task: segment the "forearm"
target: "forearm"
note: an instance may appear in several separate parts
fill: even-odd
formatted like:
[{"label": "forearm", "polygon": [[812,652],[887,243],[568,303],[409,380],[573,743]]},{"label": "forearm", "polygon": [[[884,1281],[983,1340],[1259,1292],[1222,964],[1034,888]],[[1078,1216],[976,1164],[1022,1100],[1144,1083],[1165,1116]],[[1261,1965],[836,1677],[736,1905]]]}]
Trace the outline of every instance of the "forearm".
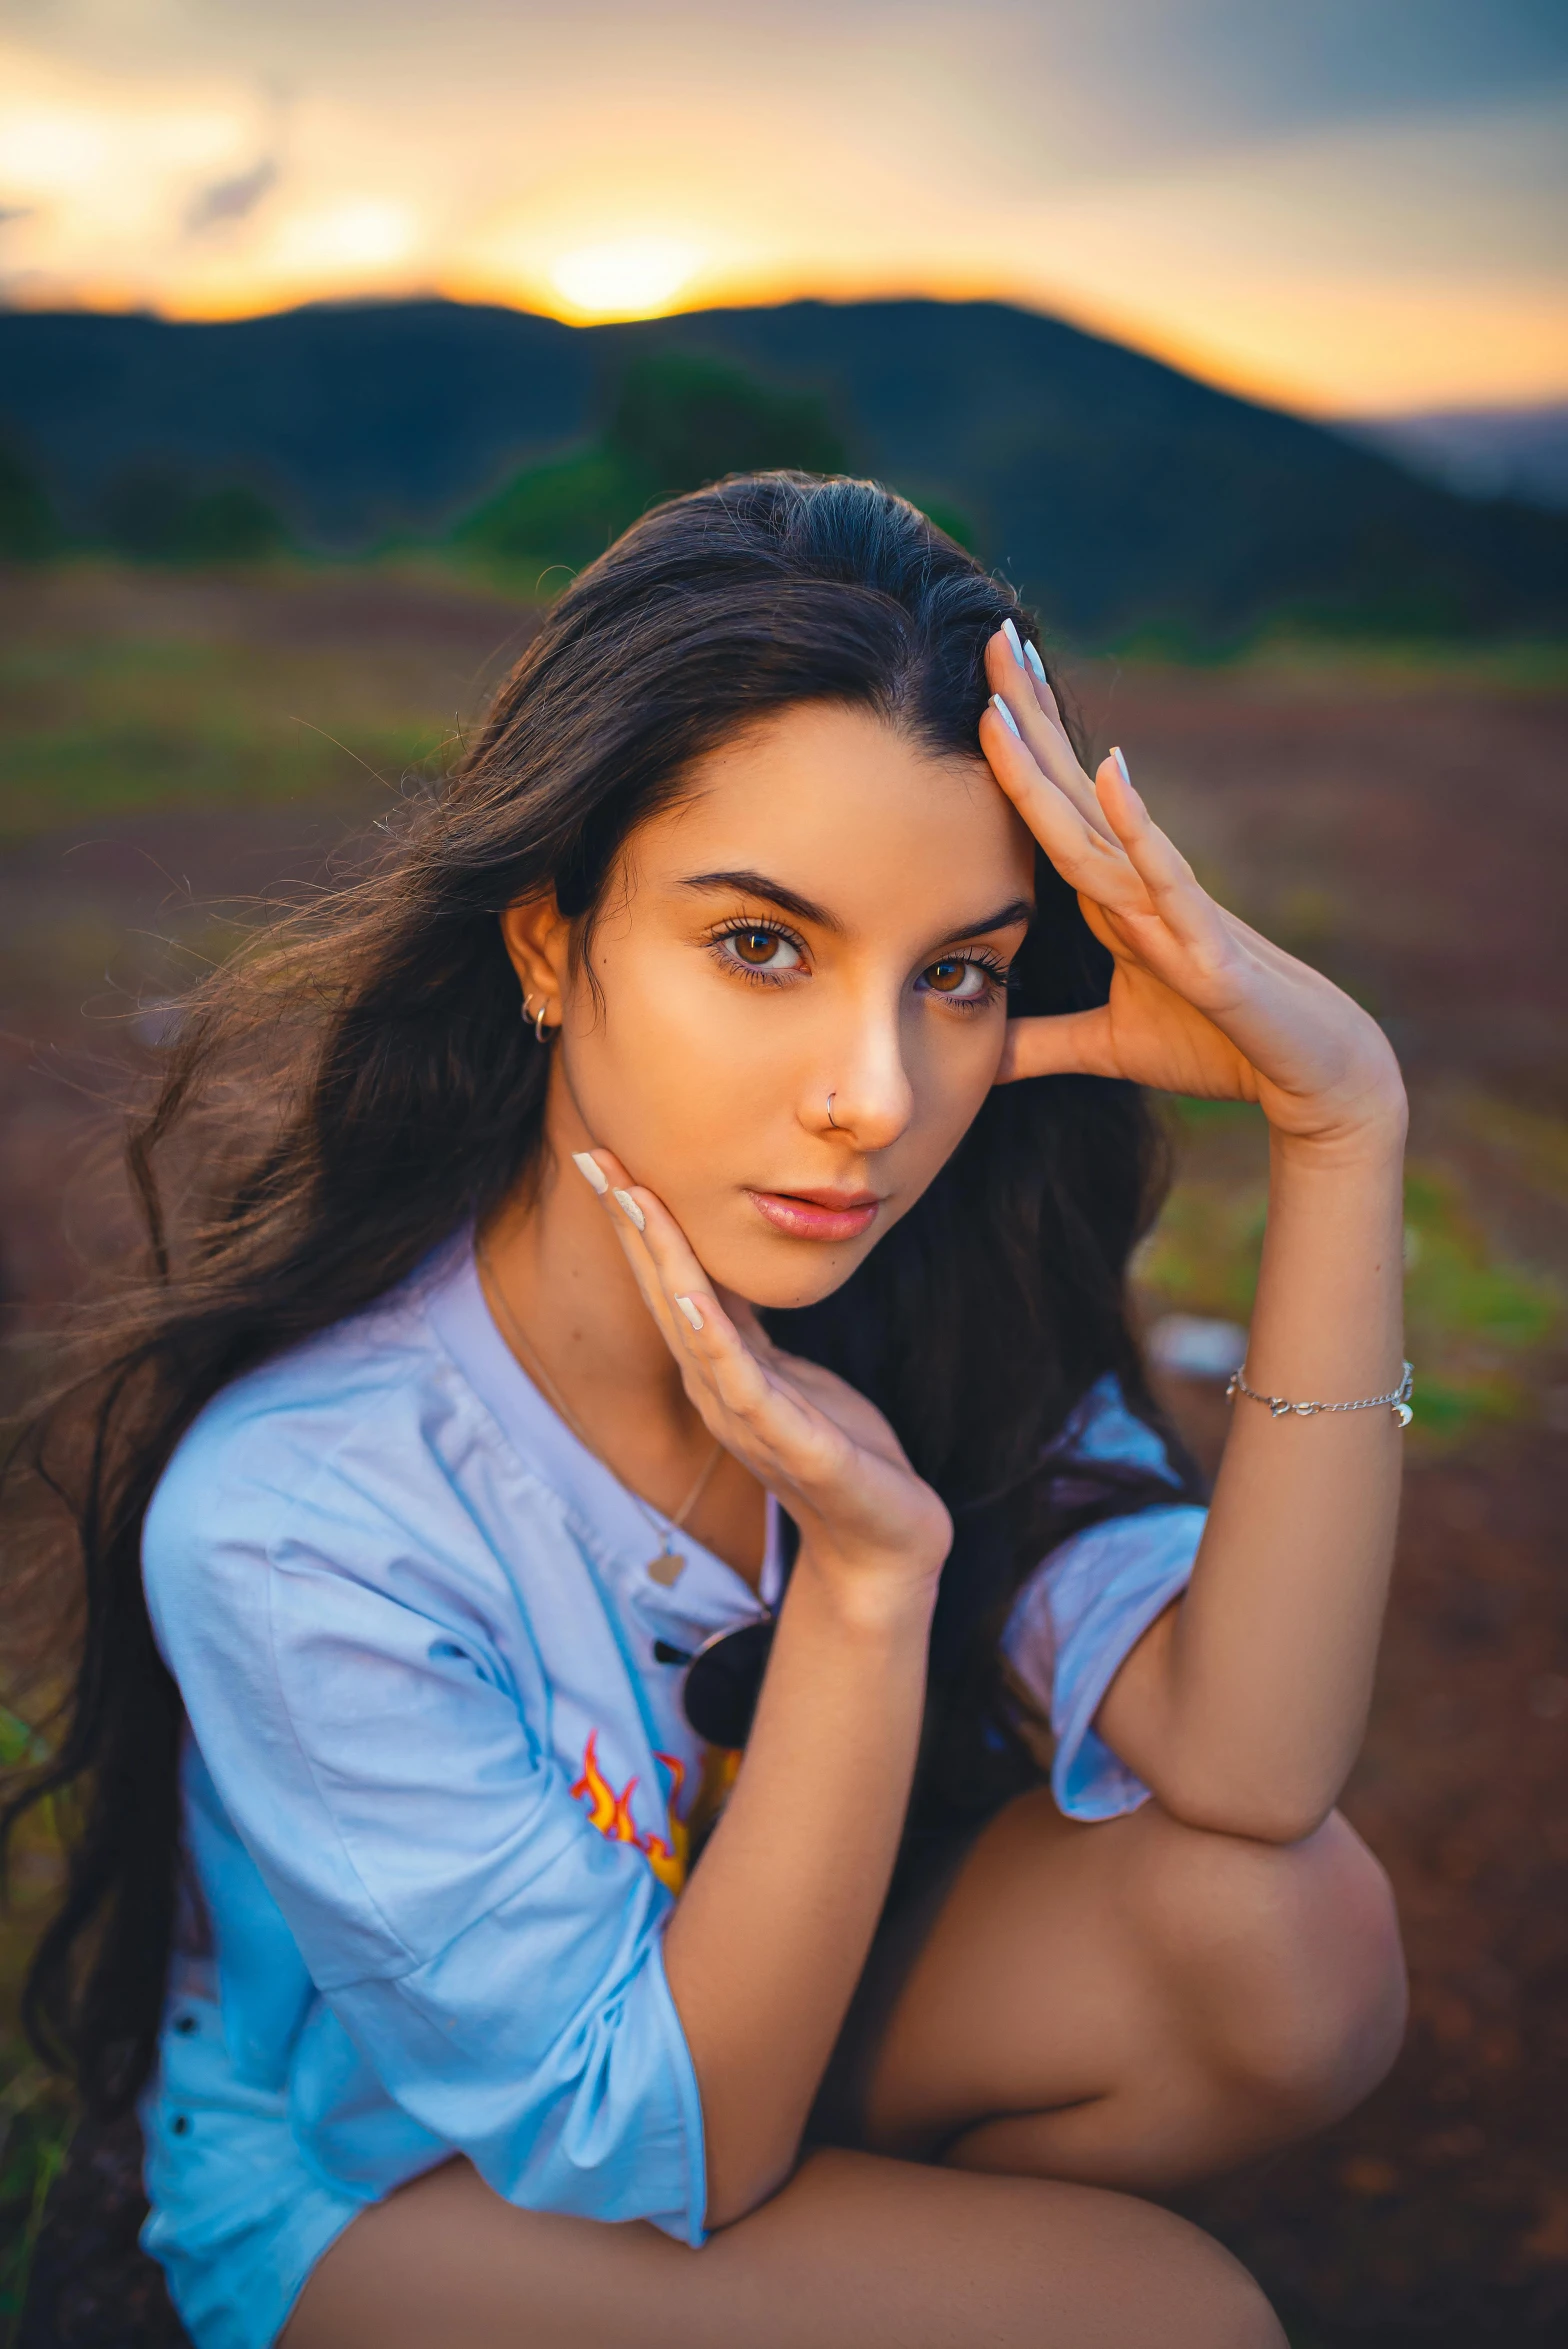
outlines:
[{"label": "forearm", "polygon": [[[1103,1733],[1167,1806],[1194,1823],[1284,1840],[1309,1831],[1336,1801],[1363,1734],[1392,1557],[1401,1467],[1401,1434],[1391,1409],[1275,1418],[1260,1404],[1238,1396],[1191,1589],[1120,1676],[1101,1712]],[[1383,1394],[1397,1386],[1401,1364],[1402,1116],[1394,1110],[1383,1124],[1337,1145],[1273,1138],[1268,1225],[1247,1357],[1247,1383],[1265,1393],[1332,1402]]]},{"label": "forearm", "polygon": [[850,1604],[803,1552],[792,1578],[742,1769],[722,1818],[666,1931],[666,1970],[701,2090],[707,2143],[709,2224],[723,2224],[755,2205],[785,2177],[866,1955],[890,1877],[913,1774],[924,1694],[931,1594],[914,1586],[898,1597]]}]

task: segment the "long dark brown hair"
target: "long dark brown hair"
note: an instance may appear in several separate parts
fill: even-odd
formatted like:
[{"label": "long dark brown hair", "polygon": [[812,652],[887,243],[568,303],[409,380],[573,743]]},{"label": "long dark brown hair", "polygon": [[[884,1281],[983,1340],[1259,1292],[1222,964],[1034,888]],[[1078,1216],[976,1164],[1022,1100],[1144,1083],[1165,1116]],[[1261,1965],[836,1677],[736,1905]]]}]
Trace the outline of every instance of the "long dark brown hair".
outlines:
[{"label": "long dark brown hair", "polygon": [[[977,754],[985,643],[1008,616],[1032,639],[1035,625],[1010,592],[906,502],[864,481],[774,474],[731,480],[648,513],[560,596],[452,773],[410,799],[360,876],[256,938],[191,996],[165,1045],[154,1101],[130,1130],[128,1166],[146,1226],[146,1263],[87,1333],[90,1356],[25,1435],[22,1461],[65,1504],[74,1554],[76,1677],[53,1725],[52,1757],[13,1790],[0,1835],[45,1794],[64,1797],[74,1823],[64,1895],[35,1952],[23,2012],[38,2050],[73,2070],[91,2106],[114,2111],[136,2094],[153,2061],[180,1872],[177,1779],[182,1704],[152,1639],[139,1570],[143,1516],[172,1451],[203,1405],[241,1373],[383,1296],[461,1225],[487,1216],[525,1178],[540,1141],[548,1059],[522,1021],[496,917],[517,898],[552,888],[568,916],[591,917],[628,833],[679,792],[693,761],[762,713],[813,700],[865,708],[932,752]],[[1113,1371],[1133,1408],[1157,1426],[1125,1308],[1127,1258],[1159,1197],[1161,1133],[1141,1095],[1116,1082],[1060,1077],[996,1090],[925,1197],[825,1305],[771,1317],[781,1341],[842,1371],[878,1401],[959,1525],[934,1635],[932,1691],[915,1829],[972,1812],[1034,1772],[999,1689],[994,1636],[1010,1593],[1051,1540],[1096,1516],[1170,1497],[1170,1488],[1108,1474],[1065,1493],[1041,1458],[1090,1384]],[[1109,964],[1064,883],[1038,858],[1038,915],[1015,967],[1014,1012],[1067,1011],[1105,1000]]]}]

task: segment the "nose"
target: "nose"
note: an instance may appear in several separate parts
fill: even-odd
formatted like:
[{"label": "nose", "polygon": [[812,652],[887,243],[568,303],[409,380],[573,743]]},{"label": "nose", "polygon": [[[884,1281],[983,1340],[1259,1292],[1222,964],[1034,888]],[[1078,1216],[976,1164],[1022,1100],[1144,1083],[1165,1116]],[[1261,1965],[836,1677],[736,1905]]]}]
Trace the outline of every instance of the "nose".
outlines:
[{"label": "nose", "polygon": [[899,1005],[861,1003],[849,1010],[816,1066],[825,1072],[802,1107],[803,1122],[815,1132],[837,1131],[866,1155],[887,1148],[904,1133],[913,1115],[914,1093],[906,1062]]}]

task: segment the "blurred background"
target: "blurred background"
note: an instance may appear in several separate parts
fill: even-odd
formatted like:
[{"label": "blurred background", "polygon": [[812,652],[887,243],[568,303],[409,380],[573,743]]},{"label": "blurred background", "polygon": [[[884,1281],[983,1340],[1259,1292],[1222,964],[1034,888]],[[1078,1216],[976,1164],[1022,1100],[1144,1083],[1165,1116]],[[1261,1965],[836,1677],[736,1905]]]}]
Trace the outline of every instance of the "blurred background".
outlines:
[{"label": "blurred background", "polygon": [[[1302,2349],[1560,2341],[1568,2335],[1568,1595],[1563,1558],[1568,1166],[1561,859],[1568,840],[1568,16],[1545,0],[883,0],[669,0],[445,0],[4,0],[0,41],[0,1375],[10,1416],[39,1385],[60,1311],[125,1239],[112,1129],[127,1070],[158,1043],[166,1003],[282,895],[308,888],[408,786],[450,758],[554,591],[654,499],[756,464],[872,473],[914,498],[1034,602],[1095,752],[1120,741],[1152,806],[1224,900],[1355,993],[1396,1039],[1415,1101],[1405,1250],[1417,1402],[1400,1568],[1371,1736],[1346,1806],[1396,1877],[1415,1975],[1411,2039],[1393,2079],[1346,2125],[1194,2206],[1265,2278]],[[135,2147],[87,2129],[20,2043],[14,1987],[57,1865],[47,1819],[29,1834],[0,1933],[0,2345],[174,2342],[152,2273],[134,2261]],[[1250,1301],[1263,1209],[1264,1141],[1250,1111],[1181,1108],[1177,1187],[1139,1263],[1140,1296],[1171,1407],[1211,1463]],[[18,1695],[0,1730],[9,1758],[34,1750],[35,1716]]]}]

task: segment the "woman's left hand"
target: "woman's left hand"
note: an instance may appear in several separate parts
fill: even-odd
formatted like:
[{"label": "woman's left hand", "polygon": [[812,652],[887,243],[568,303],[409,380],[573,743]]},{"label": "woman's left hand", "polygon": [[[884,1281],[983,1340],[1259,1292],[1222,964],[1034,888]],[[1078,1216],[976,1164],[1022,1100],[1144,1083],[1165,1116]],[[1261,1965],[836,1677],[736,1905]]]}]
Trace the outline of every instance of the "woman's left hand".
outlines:
[{"label": "woman's left hand", "polygon": [[1011,1021],[997,1082],[1068,1072],[1117,1077],[1178,1094],[1257,1101],[1275,1130],[1309,1142],[1396,1135],[1402,1130],[1404,1094],[1393,1050],[1372,1018],[1323,976],[1275,946],[1209,898],[1184,858],[1151,820],[1117,753],[1103,760],[1092,782],[1077,760],[1049,687],[1018,664],[1003,633],[987,647],[987,677],[1019,724],[1016,738],[992,703],[981,720],[980,742],[995,777],[1056,869],[1077,893],[1085,919],[1115,959],[1108,1003],[1094,1010]]}]

